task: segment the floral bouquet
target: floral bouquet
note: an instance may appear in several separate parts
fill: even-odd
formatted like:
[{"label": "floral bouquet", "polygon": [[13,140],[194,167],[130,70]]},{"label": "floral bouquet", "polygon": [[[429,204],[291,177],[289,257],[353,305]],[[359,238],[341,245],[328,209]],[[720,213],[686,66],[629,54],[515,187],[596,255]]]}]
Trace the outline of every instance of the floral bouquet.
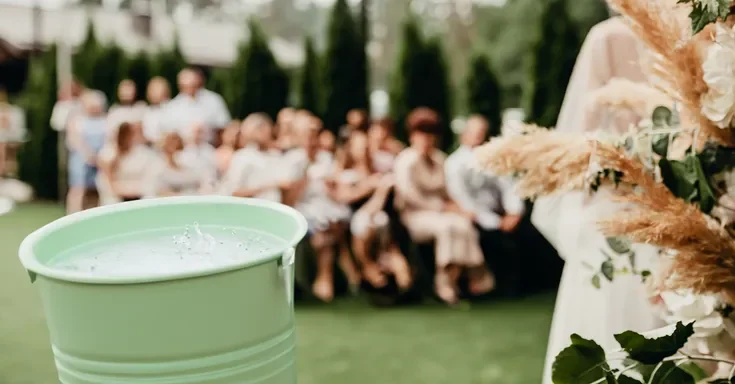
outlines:
[{"label": "floral bouquet", "polygon": [[[732,2],[728,0],[609,0],[611,7],[620,12],[647,49],[647,59],[643,64],[651,80],[651,86],[616,79],[598,91],[595,100],[609,109],[626,110],[649,116],[622,135],[582,135],[555,131],[528,125],[520,136],[496,138],[476,150],[479,165],[495,174],[516,176],[518,193],[530,198],[571,190],[612,190],[615,199],[625,208],[598,223],[608,240],[606,257],[599,266],[591,266],[590,284],[599,286],[601,279],[612,280],[619,274],[637,274],[651,289],[651,299],[671,326],[645,334],[628,331],[614,336],[622,349],[606,352],[595,342],[572,334],[571,345],[558,354],[552,369],[553,383],[735,383],[735,235],[735,34]],[[655,270],[637,270],[631,243],[651,244],[661,250]]]}]

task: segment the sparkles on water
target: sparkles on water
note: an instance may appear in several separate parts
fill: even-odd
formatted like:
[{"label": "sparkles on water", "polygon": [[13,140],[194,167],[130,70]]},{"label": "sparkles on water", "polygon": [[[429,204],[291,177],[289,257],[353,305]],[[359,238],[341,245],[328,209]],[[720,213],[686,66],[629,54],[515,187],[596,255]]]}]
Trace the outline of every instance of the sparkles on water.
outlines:
[{"label": "sparkles on water", "polygon": [[237,231],[226,228],[211,226],[200,227],[197,222],[178,231],[172,230],[128,234],[85,244],[60,254],[50,262],[49,267],[97,275],[114,276],[132,276],[190,272],[212,267],[239,264],[259,257],[275,249],[284,247],[284,240],[252,230],[241,229]]}]

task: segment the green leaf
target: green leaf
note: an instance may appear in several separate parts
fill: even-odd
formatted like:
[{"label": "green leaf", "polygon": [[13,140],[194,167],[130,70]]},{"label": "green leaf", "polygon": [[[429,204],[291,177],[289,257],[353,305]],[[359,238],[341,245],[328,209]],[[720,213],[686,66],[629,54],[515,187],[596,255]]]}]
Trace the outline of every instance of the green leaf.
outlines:
[{"label": "green leaf", "polygon": [[661,128],[668,125],[669,127],[671,124],[673,115],[672,111],[668,108],[664,106],[659,106],[654,109],[652,116],[652,121],[655,128]]},{"label": "green leaf", "polygon": [[696,187],[697,181],[697,171],[691,167],[690,163],[662,158],[659,162],[659,166],[664,185],[676,196],[690,202],[697,196],[697,191]]},{"label": "green leaf", "polygon": [[660,367],[655,371],[655,375],[647,381],[652,384],[695,384],[695,379],[688,373],[680,367],[676,366],[675,362],[668,361],[662,363]]},{"label": "green leaf", "polygon": [[705,28],[709,24],[717,20],[717,15],[707,12],[704,8],[701,3],[694,3],[691,12],[688,17],[691,19],[692,33],[695,34],[699,32]]},{"label": "green leaf", "polygon": [[638,380],[632,378],[628,376],[623,375],[616,379],[619,384],[644,384]]},{"label": "green leaf", "polygon": [[620,255],[626,254],[630,252],[632,243],[629,239],[622,237],[606,237],[606,241],[610,248],[615,252]]},{"label": "green leaf", "polygon": [[606,371],[605,374],[605,383],[608,384],[619,384],[619,383],[612,371]]},{"label": "green leaf", "polygon": [[697,156],[691,156],[687,159],[692,159],[691,161],[694,165],[698,180],[698,192],[700,209],[705,213],[711,212],[716,202],[715,194],[710,184],[709,177],[705,173]]},{"label": "green leaf", "polygon": [[574,333],[571,337],[572,344],[560,352],[556,357],[552,367],[552,380],[554,384],[568,384],[591,383],[605,377],[606,372],[610,370],[606,361],[605,352],[598,344],[591,340],[587,340]]},{"label": "green leaf", "polygon": [[662,157],[666,157],[668,153],[669,139],[669,134],[658,134],[653,136],[652,141],[652,148],[653,152]]},{"label": "green leaf", "polygon": [[29,270],[27,272],[29,276],[31,284],[32,283],[34,283],[37,277],[37,274],[34,272]]},{"label": "green leaf", "polygon": [[601,282],[599,274],[596,274],[592,277],[591,282],[591,283],[595,288],[600,289],[601,287]]},{"label": "green leaf", "polygon": [[689,337],[694,333],[693,322],[687,325],[678,322],[673,333],[670,335],[652,339],[647,338],[642,335],[632,331],[627,331],[614,336],[617,341],[621,346],[629,355],[633,359],[644,364],[656,364],[660,362],[665,358],[673,355],[684,346]]},{"label": "green leaf", "polygon": [[615,272],[614,267],[612,260],[607,260],[601,264],[601,272],[604,277],[609,281],[613,281],[614,273]]},{"label": "green leaf", "polygon": [[651,273],[650,271],[646,270],[645,270],[641,272],[642,283],[643,282],[645,283],[648,278],[650,277]]},{"label": "green leaf", "polygon": [[697,382],[705,379],[710,376],[698,365],[692,361],[688,361],[678,365],[678,367],[688,373]]}]

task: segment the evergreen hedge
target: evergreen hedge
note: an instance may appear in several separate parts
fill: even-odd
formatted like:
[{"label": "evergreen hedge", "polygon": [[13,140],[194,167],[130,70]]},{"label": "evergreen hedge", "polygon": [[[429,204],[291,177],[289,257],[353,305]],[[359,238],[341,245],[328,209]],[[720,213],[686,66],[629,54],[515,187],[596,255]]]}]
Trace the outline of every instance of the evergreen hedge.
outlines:
[{"label": "evergreen hedge", "polygon": [[470,71],[465,83],[465,86],[468,91],[468,97],[467,104],[469,113],[482,115],[487,119],[490,125],[489,136],[496,136],[500,134],[501,126],[502,107],[501,88],[498,80],[491,68],[487,57],[482,55],[476,55],[472,60],[470,67]]}]

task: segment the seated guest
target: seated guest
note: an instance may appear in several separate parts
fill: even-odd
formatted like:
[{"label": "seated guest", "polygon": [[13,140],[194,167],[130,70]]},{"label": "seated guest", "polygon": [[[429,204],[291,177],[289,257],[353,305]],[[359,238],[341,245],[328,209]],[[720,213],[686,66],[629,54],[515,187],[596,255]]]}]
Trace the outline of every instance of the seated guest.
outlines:
[{"label": "seated guest", "polygon": [[334,154],[336,150],[336,139],[335,135],[331,131],[327,129],[323,129],[319,135],[319,146],[322,151],[328,152]]},{"label": "seated guest", "polygon": [[296,145],[293,132],[293,125],[297,114],[295,109],[287,107],[279,111],[274,129],[274,139],[273,143],[274,147],[279,148],[284,151],[287,151],[294,148]]},{"label": "seated guest", "polygon": [[352,129],[365,132],[368,128],[369,122],[369,117],[366,111],[362,109],[353,109],[347,112],[346,119],[347,123]]},{"label": "seated guest", "polygon": [[107,116],[108,136],[109,140],[114,141],[117,136],[117,128],[124,122],[131,122],[142,121],[144,115],[147,107],[143,101],[136,102],[137,92],[136,85],[131,79],[126,79],[121,81],[118,87],[118,102],[110,106]]},{"label": "seated guest", "polygon": [[[349,205],[355,213],[350,222],[353,250],[362,267],[362,271],[368,283],[375,288],[383,288],[387,283],[385,272],[395,276],[399,289],[408,289],[411,283],[410,270],[404,256],[388,236],[389,224],[388,216],[383,210],[393,186],[392,175],[383,176],[373,169],[367,135],[360,131],[354,131],[345,144],[337,166],[337,172],[333,180],[327,183],[329,196],[335,201]],[[376,258],[370,257],[373,250],[378,254]],[[346,243],[343,248],[347,252]]]},{"label": "seated guest", "polygon": [[434,242],[437,271],[435,277],[435,289],[438,297],[448,304],[456,303],[458,299],[457,279],[464,268],[468,273],[470,294],[477,295],[487,293],[494,288],[494,279],[485,265],[478,234],[471,221],[472,215],[461,208],[447,196],[444,168],[445,155],[436,148],[437,138],[440,133],[440,119],[436,112],[426,108],[418,108],[411,112],[407,119],[410,147],[401,152],[395,162],[396,192],[396,207],[400,213],[401,219],[413,240],[418,243]]},{"label": "seated guest", "polygon": [[240,133],[240,126],[241,124],[239,120],[233,120],[223,131],[220,145],[216,148],[215,155],[218,175],[224,175],[229,167],[231,163],[234,154],[237,150]]},{"label": "seated guest", "polygon": [[179,161],[184,165],[192,169],[198,169],[201,175],[208,177],[213,183],[217,177],[217,169],[216,150],[207,140],[207,132],[209,131],[201,122],[196,122],[189,127],[188,132],[183,137],[185,141],[183,150],[179,156]]},{"label": "seated guest", "polygon": [[104,200],[103,205],[121,201],[131,201],[140,199],[145,195],[147,185],[151,179],[151,172],[156,170],[155,165],[161,160],[156,153],[145,144],[145,140],[142,134],[142,126],[138,123],[122,123],[117,130],[117,139],[114,146],[108,151],[100,155],[100,165],[102,173],[97,180],[98,189],[105,191],[109,195]]},{"label": "seated guest", "polygon": [[[461,146],[448,157],[445,166],[446,182],[449,195],[464,210],[472,214],[472,219],[482,230],[483,243],[488,244],[485,248],[487,255],[493,262],[498,282],[498,291],[509,291],[518,290],[517,281],[520,270],[517,259],[519,255],[514,253],[510,241],[503,233],[510,233],[515,231],[521,220],[525,209],[523,200],[514,193],[511,179],[494,176],[476,168],[473,149],[483,143],[488,133],[489,123],[483,116],[473,115],[467,121],[466,127],[461,136]],[[512,266],[512,268],[502,266]]]},{"label": "seated guest", "polygon": [[333,267],[335,259],[335,245],[344,235],[345,224],[351,215],[348,206],[333,201],[327,194],[325,183],[333,168],[332,155],[319,149],[318,135],[322,127],[319,118],[302,114],[295,122],[295,132],[300,148],[291,151],[284,157],[284,169],[288,170],[287,181],[282,184],[284,203],[292,205],[305,216],[309,225],[309,241],[317,256],[317,274],[312,290],[316,297],[327,302],[332,300],[334,295],[334,283]]},{"label": "seated guest", "polygon": [[149,104],[143,114],[142,120],[144,136],[148,143],[154,144],[160,142],[167,133],[164,129],[163,123],[166,105],[170,99],[170,88],[167,80],[161,77],[154,77],[149,82],[147,88],[146,96]]},{"label": "seated guest", "polygon": [[163,139],[161,147],[162,161],[155,165],[155,171],[149,172],[150,177],[146,184],[147,191],[146,196],[151,197],[204,194],[210,192],[211,180],[196,168],[182,164],[178,159],[184,147],[182,138],[176,133],[170,133]]},{"label": "seated guest", "polygon": [[94,190],[98,167],[98,156],[106,141],[107,130],[105,114],[106,102],[104,95],[98,91],[86,91],[81,97],[84,113],[79,115],[70,122],[67,132],[67,141],[69,152],[67,165],[69,180],[69,188],[67,196],[67,213],[73,213],[83,210],[85,196],[90,190]]},{"label": "seated guest", "polygon": [[373,165],[376,170],[381,173],[386,173],[392,171],[395,158],[405,147],[399,140],[394,137],[393,132],[393,122],[389,119],[385,118],[376,121],[371,124],[368,130],[368,135],[370,143]]},{"label": "seated guest", "polygon": [[237,151],[233,156],[232,162],[219,187],[219,193],[232,196],[261,198],[277,202],[281,202],[281,193],[279,188],[283,178],[281,152],[272,148],[273,134],[273,123],[269,116],[260,112],[248,116],[242,123],[243,132],[250,140],[250,145]]}]

